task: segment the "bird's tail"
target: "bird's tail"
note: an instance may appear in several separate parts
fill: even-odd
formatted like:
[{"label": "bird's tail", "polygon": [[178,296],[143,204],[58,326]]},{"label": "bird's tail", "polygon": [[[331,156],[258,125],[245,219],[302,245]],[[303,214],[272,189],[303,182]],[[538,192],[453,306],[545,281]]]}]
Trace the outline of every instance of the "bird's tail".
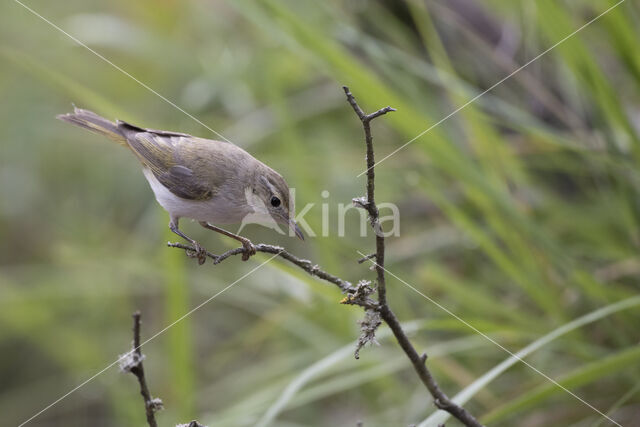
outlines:
[{"label": "bird's tail", "polygon": [[91,111],[77,108],[74,107],[74,112],[57,116],[58,119],[89,130],[95,133],[100,134],[124,146],[128,146],[125,136],[117,124],[96,114]]}]

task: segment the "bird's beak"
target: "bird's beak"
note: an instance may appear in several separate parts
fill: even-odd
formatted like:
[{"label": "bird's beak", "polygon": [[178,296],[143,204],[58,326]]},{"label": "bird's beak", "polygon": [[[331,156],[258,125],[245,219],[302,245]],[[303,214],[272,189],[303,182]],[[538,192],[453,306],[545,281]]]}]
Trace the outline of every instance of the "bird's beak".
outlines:
[{"label": "bird's beak", "polygon": [[289,226],[291,230],[292,231],[293,231],[298,238],[304,241],[304,236],[300,228],[297,224],[293,219],[290,219],[289,222]]}]

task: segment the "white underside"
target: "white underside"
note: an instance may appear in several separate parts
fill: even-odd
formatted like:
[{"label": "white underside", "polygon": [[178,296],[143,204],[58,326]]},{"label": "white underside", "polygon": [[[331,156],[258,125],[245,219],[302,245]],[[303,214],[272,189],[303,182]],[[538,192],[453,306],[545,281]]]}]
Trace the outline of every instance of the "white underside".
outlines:
[{"label": "white underside", "polygon": [[230,210],[228,204],[216,197],[209,200],[189,200],[178,197],[161,184],[148,168],[144,168],[143,172],[153,191],[158,202],[170,215],[173,221],[182,217],[189,218],[199,221],[206,221],[215,224],[227,224],[240,223],[245,215],[232,209]]}]

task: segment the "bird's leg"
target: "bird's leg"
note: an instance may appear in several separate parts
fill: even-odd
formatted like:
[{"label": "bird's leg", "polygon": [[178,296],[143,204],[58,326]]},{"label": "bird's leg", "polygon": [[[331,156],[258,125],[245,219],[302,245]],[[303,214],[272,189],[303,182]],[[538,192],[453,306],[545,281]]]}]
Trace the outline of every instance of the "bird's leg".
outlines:
[{"label": "bird's leg", "polygon": [[241,242],[244,249],[242,260],[247,261],[251,255],[256,254],[256,249],[249,239],[235,234],[215,226],[205,221],[200,221],[200,225],[210,230],[215,231],[224,235],[232,238]]},{"label": "bird's leg", "polygon": [[[195,256],[197,259],[200,266],[205,263],[207,255],[207,251],[196,241],[185,235],[178,227],[179,218],[171,218],[169,225],[170,230],[174,233],[180,236],[192,244],[194,248]],[[188,255],[192,256],[194,255],[190,255],[188,252]]]}]

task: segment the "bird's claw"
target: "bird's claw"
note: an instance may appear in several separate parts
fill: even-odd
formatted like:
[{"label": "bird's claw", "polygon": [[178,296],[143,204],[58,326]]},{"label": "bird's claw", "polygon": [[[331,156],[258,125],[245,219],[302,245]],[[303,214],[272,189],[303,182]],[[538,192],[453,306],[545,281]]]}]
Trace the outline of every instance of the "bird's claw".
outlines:
[{"label": "bird's claw", "polygon": [[198,242],[193,242],[194,249],[192,250],[187,250],[187,255],[190,257],[195,258],[198,260],[198,264],[202,266],[205,262],[207,257],[207,250],[201,246]]},{"label": "bird's claw", "polygon": [[250,257],[256,254],[256,247],[249,240],[245,240],[241,242],[244,250],[242,257],[242,261],[247,261]]}]

